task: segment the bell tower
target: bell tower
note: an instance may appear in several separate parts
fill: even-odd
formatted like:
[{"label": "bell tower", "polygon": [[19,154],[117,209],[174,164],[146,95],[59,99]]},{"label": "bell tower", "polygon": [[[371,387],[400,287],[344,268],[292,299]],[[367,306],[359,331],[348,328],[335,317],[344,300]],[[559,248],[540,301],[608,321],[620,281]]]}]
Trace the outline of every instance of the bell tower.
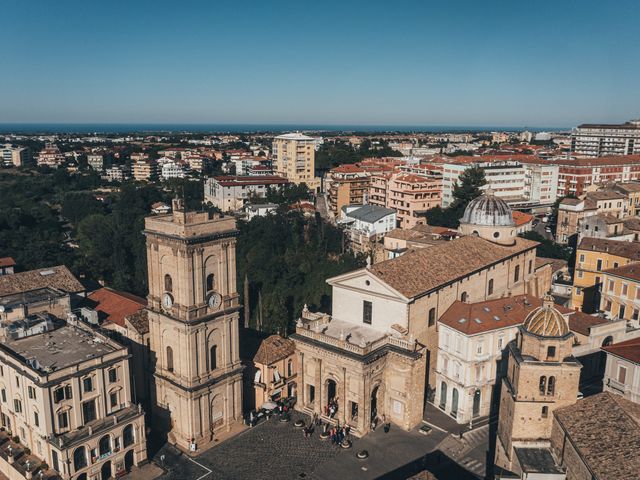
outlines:
[{"label": "bell tower", "polygon": [[566,319],[554,306],[553,296],[545,295],[542,305],[528,314],[515,341],[508,345],[508,360],[507,375],[503,378],[501,391],[495,465],[515,473],[520,473],[515,453],[516,448],[540,448],[549,447],[554,410],[575,403],[577,398],[581,365],[576,358],[572,356],[573,334],[569,329]]},{"label": "bell tower", "polygon": [[152,394],[155,424],[160,425],[168,432],[168,440],[186,451],[205,448],[212,443],[216,433],[229,430],[241,420],[242,370],[239,357],[239,298],[236,289],[236,272],[235,249],[237,231],[234,218],[203,212],[187,212],[181,199],[173,199],[173,213],[147,217],[145,223],[149,289],[147,310],[149,319],[150,349],[154,361]]}]

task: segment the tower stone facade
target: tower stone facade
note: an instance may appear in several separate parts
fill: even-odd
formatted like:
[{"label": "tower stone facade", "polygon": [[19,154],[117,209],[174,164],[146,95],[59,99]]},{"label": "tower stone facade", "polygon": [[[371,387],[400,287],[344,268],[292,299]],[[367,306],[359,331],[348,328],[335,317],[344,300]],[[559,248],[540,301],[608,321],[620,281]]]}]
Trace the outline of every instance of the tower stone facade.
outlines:
[{"label": "tower stone facade", "polygon": [[155,426],[164,428],[168,433],[168,440],[184,450],[203,449],[210,445],[217,433],[228,431],[241,419],[242,368],[239,357],[239,298],[236,289],[236,271],[235,248],[237,230],[234,219],[204,212],[186,212],[181,200],[175,199],[172,214],[152,216],[145,219],[149,290],[148,305],[151,356],[154,362],[152,390]]},{"label": "tower stone facade", "polygon": [[503,380],[501,394],[495,464],[499,467],[518,474],[520,469],[514,450],[521,448],[549,448],[554,410],[575,403],[577,398],[581,365],[572,355],[573,333],[570,332],[567,321],[559,311],[554,308],[553,296],[548,295],[544,297],[543,305],[530,313],[526,318],[514,343],[509,344],[507,375]]}]

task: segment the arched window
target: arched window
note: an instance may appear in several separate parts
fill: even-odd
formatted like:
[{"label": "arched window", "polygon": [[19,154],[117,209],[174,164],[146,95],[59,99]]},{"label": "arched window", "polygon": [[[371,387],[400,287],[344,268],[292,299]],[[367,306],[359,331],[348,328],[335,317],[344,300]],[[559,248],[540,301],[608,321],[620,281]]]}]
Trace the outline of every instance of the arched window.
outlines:
[{"label": "arched window", "polygon": [[492,295],[494,290],[494,280],[492,279],[490,279],[488,283],[488,290],[487,295]]},{"label": "arched window", "polygon": [[134,429],[132,424],[126,426],[123,430],[123,447],[125,448],[131,445],[133,445],[134,441]]},{"label": "arched window", "polygon": [[171,346],[167,346],[166,349],[166,362],[167,370],[171,372],[173,372],[174,368],[173,359],[173,351]]},{"label": "arched window", "polygon": [[289,359],[287,363],[287,376],[290,377],[293,375],[293,360],[291,359]]},{"label": "arched window", "polygon": [[518,282],[519,281],[520,273],[520,266],[518,265],[515,266],[514,275],[514,282]]},{"label": "arched window", "polygon": [[209,274],[206,279],[206,291],[209,292],[214,290],[215,284],[215,278],[214,274]]},{"label": "arched window", "polygon": [[468,297],[468,296],[466,291],[461,294],[461,302],[466,302]]},{"label": "arched window", "polygon": [[550,376],[548,380],[547,390],[547,394],[550,395],[554,395],[555,387],[555,378],[554,376]]},{"label": "arched window", "polygon": [[215,370],[217,367],[217,347],[218,346],[214,345],[210,348],[210,370]]},{"label": "arched window", "polygon": [[81,470],[87,466],[87,462],[86,447],[82,446],[76,449],[73,454],[74,467],[75,471]]},{"label": "arched window", "polygon": [[99,454],[102,455],[107,454],[111,452],[111,438],[109,435],[105,435],[100,439],[99,444]]},{"label": "arched window", "polygon": [[541,414],[542,418],[547,418],[548,416],[548,406],[544,406],[543,405]]},{"label": "arched window", "polygon": [[432,326],[435,325],[436,315],[436,310],[435,308],[431,308],[429,311],[428,316],[428,326]]},{"label": "arched window", "polygon": [[447,399],[447,384],[443,381],[441,384],[441,386],[440,405],[439,403],[440,408],[444,410],[446,405]]},{"label": "arched window", "polygon": [[540,377],[539,386],[539,390],[542,395],[544,395],[546,390],[546,376],[542,376]]},{"label": "arched window", "polygon": [[172,292],[172,279],[170,275],[168,274],[167,273],[164,277],[164,288],[165,292]]}]

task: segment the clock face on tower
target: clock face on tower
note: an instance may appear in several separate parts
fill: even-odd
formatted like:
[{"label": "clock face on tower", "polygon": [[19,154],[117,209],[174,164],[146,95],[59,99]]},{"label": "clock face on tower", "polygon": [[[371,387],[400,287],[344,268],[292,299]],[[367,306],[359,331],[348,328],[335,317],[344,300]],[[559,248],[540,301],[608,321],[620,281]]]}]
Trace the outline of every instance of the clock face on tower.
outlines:
[{"label": "clock face on tower", "polygon": [[217,309],[221,306],[222,302],[222,298],[220,294],[216,293],[211,293],[208,297],[207,301],[208,305],[211,309]]},{"label": "clock face on tower", "polygon": [[173,298],[169,293],[165,293],[162,297],[162,305],[165,309],[169,309],[172,307],[173,303]]}]

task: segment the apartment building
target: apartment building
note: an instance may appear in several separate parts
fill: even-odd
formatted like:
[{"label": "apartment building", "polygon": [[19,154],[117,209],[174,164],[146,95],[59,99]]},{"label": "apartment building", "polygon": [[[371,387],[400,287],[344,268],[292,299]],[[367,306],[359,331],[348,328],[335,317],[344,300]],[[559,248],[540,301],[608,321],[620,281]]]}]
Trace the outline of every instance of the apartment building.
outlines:
[{"label": "apartment building", "polygon": [[370,253],[374,248],[376,243],[383,238],[389,232],[396,228],[397,219],[396,221],[397,214],[396,210],[375,205],[362,205],[364,206],[353,205],[342,207],[339,224],[344,225],[351,250],[357,253]]},{"label": "apartment building", "polygon": [[604,270],[602,278],[602,283],[600,309],[610,318],[616,318],[625,320],[635,328],[640,328],[640,263],[632,263],[620,267]]},{"label": "apartment building", "polygon": [[588,191],[588,187],[609,182],[621,182],[640,181],[640,154],[621,156],[610,156],[594,158],[562,159],[552,161],[559,166],[558,181],[558,196],[574,195],[579,197]]},{"label": "apartment building", "polygon": [[619,395],[636,404],[640,404],[640,338],[636,338],[605,346],[602,348],[606,354],[606,365],[603,383],[603,390]]},{"label": "apartment building", "polygon": [[581,240],[576,252],[576,261],[571,301],[571,307],[589,313],[594,311],[601,305],[601,289],[605,270],[614,269],[633,263],[640,262],[640,243],[586,237]]},{"label": "apartment building", "polygon": [[94,153],[87,155],[87,161],[89,166],[93,169],[98,171],[102,171],[103,170],[105,165],[104,162],[104,155],[95,153]]},{"label": "apartment building", "polygon": [[372,173],[356,165],[343,165],[332,169],[327,174],[325,180],[325,185],[329,207],[334,215],[338,215],[342,208],[349,205],[361,205],[368,202],[371,174]]},{"label": "apartment building", "polygon": [[[135,180],[140,181],[148,181],[157,176],[158,172],[158,166],[156,162],[147,158],[139,158],[132,163],[132,174]],[[133,161],[133,154],[132,159]]]},{"label": "apartment building", "polygon": [[25,147],[16,147],[6,143],[2,148],[0,161],[4,167],[13,167],[11,166],[19,167],[28,165],[32,163],[32,159],[29,153],[29,149]]},{"label": "apartment building", "polygon": [[551,206],[557,198],[558,166],[535,157],[524,155],[515,155],[511,156],[501,155],[482,157],[459,157],[443,165],[443,186],[442,201],[443,207],[449,206],[454,200],[453,193],[455,185],[459,182],[460,175],[468,168],[476,166],[483,169],[488,188],[491,188],[496,196],[501,198],[514,207],[541,206]]},{"label": "apartment building", "polygon": [[269,188],[278,188],[289,183],[288,179],[278,176],[268,176],[221,176],[208,178],[205,182],[204,189],[204,200],[211,203],[215,206],[223,211],[232,211],[241,209],[244,205],[252,196],[261,197],[265,196]]},{"label": "apartment building", "polygon": [[612,186],[612,189],[624,194],[627,200],[624,207],[623,216],[627,217],[630,216],[636,216],[640,215],[640,181],[636,182],[631,182],[617,183]]},{"label": "apartment building", "polygon": [[42,166],[57,167],[65,162],[65,157],[60,151],[57,145],[53,143],[48,143],[50,144],[46,144],[45,148],[38,153],[37,160],[37,165]]},{"label": "apartment building", "polygon": [[442,196],[442,180],[438,178],[431,178],[413,174],[401,172],[397,173],[372,175],[369,196],[369,203],[396,210],[398,226],[402,228],[411,228],[418,224],[426,224],[426,211],[441,204]]},{"label": "apartment building", "polygon": [[160,177],[165,180],[176,178],[184,178],[185,174],[183,166],[180,162],[166,158],[162,161],[158,161],[160,168]]},{"label": "apartment building", "polygon": [[294,184],[305,183],[312,190],[317,190],[320,184],[319,179],[315,177],[315,153],[316,139],[299,133],[288,133],[274,138],[272,147],[273,153],[274,169],[277,175],[284,177]]},{"label": "apartment building", "polygon": [[580,125],[573,130],[571,138],[571,151],[577,154],[593,157],[597,157],[613,155],[627,155],[640,154],[640,120],[632,120],[621,124],[584,124]]}]

